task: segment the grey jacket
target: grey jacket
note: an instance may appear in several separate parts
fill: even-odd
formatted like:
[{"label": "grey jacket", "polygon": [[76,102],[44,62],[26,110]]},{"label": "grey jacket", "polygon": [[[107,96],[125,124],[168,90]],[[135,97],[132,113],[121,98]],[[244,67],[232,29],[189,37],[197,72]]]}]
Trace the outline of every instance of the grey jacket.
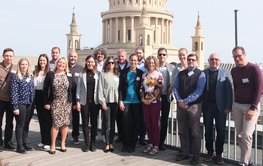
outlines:
[{"label": "grey jacket", "polygon": [[[164,85],[169,88],[169,87],[173,86],[172,85],[173,76],[172,78],[173,75],[172,74],[175,68],[175,66],[171,64],[167,63],[166,64],[166,68],[167,70],[166,71],[168,72],[168,76],[170,76],[166,79],[168,79],[166,82],[167,85]],[[168,102],[172,101],[171,100],[170,94],[167,98]],[[159,68],[157,71],[161,72],[160,71]]]},{"label": "grey jacket", "polygon": [[[230,75],[228,71],[222,68],[219,68],[218,71],[218,75],[216,85],[216,90],[215,94],[216,98],[216,104],[218,108],[219,111],[223,111],[226,109],[232,110],[233,96],[232,85],[230,79]],[[203,97],[204,97],[203,104],[203,111],[205,111],[207,100],[209,97],[207,94],[209,86],[208,88],[207,84],[209,83],[209,68],[208,68],[204,70],[204,74],[205,73],[207,79],[206,84],[204,88]]]},{"label": "grey jacket", "polygon": [[[87,97],[87,82],[86,73],[81,73],[78,80],[77,87],[76,96],[76,100],[80,102],[81,105],[86,105]],[[98,97],[98,82],[100,74],[100,72],[96,72],[98,73],[95,73],[94,77],[95,81],[94,96],[94,100],[95,104],[99,104]]]}]

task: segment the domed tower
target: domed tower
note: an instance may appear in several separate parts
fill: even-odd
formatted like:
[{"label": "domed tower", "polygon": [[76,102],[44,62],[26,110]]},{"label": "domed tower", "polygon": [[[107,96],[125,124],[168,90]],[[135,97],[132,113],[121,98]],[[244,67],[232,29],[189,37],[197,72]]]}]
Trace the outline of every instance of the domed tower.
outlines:
[{"label": "domed tower", "polygon": [[[145,48],[145,56],[156,55],[159,47],[163,47],[167,48],[169,55],[177,55],[177,49],[173,46],[172,41],[172,28],[173,17],[172,13],[168,12],[166,9],[167,0],[108,0],[109,4],[109,10],[101,13],[102,21],[102,44],[98,47],[103,47],[107,50],[109,55],[115,55],[117,50],[121,48],[126,49],[128,53],[133,53],[136,47],[141,46]],[[177,59],[174,57],[168,57],[172,58],[174,62]]]}]

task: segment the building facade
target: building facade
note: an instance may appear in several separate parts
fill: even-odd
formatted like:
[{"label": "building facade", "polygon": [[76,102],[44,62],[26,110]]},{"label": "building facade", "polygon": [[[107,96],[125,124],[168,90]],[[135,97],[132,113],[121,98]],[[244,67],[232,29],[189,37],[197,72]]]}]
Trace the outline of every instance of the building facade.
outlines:
[{"label": "building facade", "polygon": [[[167,0],[108,0],[109,6],[109,10],[101,12],[102,24],[102,43],[97,47],[101,47],[106,50],[108,55],[116,55],[117,50],[121,49],[125,49],[129,54],[134,53],[135,48],[139,46],[144,48],[146,57],[152,55],[157,55],[158,48],[165,47],[168,51],[169,56],[167,61],[174,62],[178,62],[178,48],[176,48],[172,42],[173,30],[173,20],[174,18],[172,13],[166,10]],[[90,55],[95,51],[90,49],[81,50],[80,44],[81,34],[78,34],[75,14],[73,11],[72,20],[70,27],[70,32],[67,36],[67,44],[68,42],[67,51],[77,51],[80,57]],[[204,65],[204,38],[202,35],[202,31],[198,14],[197,24],[195,28],[195,34],[192,38],[192,49],[188,49],[196,52],[199,57],[199,65],[202,69]],[[84,58],[80,58],[80,60]]]}]

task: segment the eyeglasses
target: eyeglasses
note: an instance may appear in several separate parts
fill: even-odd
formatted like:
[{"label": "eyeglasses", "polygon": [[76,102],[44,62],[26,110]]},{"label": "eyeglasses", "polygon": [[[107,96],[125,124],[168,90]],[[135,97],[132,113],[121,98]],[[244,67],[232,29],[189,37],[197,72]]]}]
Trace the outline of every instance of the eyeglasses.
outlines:
[{"label": "eyeglasses", "polygon": [[108,64],[115,64],[115,62],[108,62]]},{"label": "eyeglasses", "polygon": [[218,61],[220,59],[215,58],[211,58],[208,60],[213,61]]},{"label": "eyeglasses", "polygon": [[195,62],[197,60],[193,59],[188,59],[186,60],[190,62],[191,61]]},{"label": "eyeglasses", "polygon": [[159,52],[158,56],[166,56],[166,54],[160,53]]},{"label": "eyeglasses", "polygon": [[243,55],[233,55],[233,58],[239,58]]}]

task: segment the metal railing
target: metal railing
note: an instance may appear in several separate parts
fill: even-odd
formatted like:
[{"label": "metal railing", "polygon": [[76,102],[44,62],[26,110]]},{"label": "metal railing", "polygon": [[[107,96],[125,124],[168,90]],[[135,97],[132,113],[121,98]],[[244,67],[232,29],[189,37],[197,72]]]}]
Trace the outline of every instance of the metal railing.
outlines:
[{"label": "metal railing", "polygon": [[[226,138],[225,142],[224,147],[223,157],[228,160],[232,162],[237,161],[239,161],[240,154],[240,150],[237,143],[237,134],[235,129],[233,120],[231,120],[231,114],[229,114],[227,118],[226,125]],[[261,122],[262,118],[260,117],[257,125],[256,126],[255,131],[253,135],[253,145],[251,158],[251,162],[252,162],[256,165],[263,165],[263,126]],[[180,143],[178,131],[178,122],[176,118],[177,108],[176,103],[172,101],[171,106],[169,118],[169,124],[167,133],[166,144],[175,147],[179,148],[180,147]],[[203,118],[202,116],[200,121],[202,128],[202,140],[201,153],[206,154],[207,152],[205,146],[205,129],[203,123]],[[215,140],[216,136],[216,132],[214,129],[214,139],[212,140]]]},{"label": "metal railing", "polygon": [[[233,162],[239,161],[240,157],[240,150],[237,144],[237,134],[235,129],[233,120],[231,120],[231,113],[229,113],[226,123],[226,137],[224,147],[223,158],[227,159],[228,161]],[[251,162],[256,165],[263,165],[263,117],[260,117],[257,125],[256,126],[255,131],[253,135],[253,146],[251,158]],[[169,123],[167,133],[167,137],[165,143],[170,146],[177,148],[180,148],[180,143],[178,131],[178,122],[176,118],[177,108],[176,102],[172,101],[171,104],[169,118]],[[207,153],[205,146],[205,129],[203,123],[203,117],[201,117],[200,122],[201,122],[202,130],[202,142],[201,151],[202,155]],[[101,129],[101,121],[101,111],[100,111],[98,124],[98,128]],[[214,129],[214,139],[212,140],[215,140],[216,136],[216,132]],[[116,128],[115,132],[116,130],[117,132],[117,126]]]}]

